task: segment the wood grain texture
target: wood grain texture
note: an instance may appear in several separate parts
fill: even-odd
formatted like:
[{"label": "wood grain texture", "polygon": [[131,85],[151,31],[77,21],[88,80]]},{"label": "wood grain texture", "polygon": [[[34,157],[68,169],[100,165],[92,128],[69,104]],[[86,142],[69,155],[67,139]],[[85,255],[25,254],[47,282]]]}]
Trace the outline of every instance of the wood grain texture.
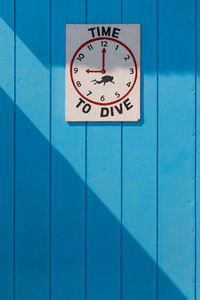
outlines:
[{"label": "wood grain texture", "polygon": [[139,1],[123,0],[123,23],[141,23],[141,49],[142,61],[141,84],[142,118],[140,122],[136,124],[132,124],[124,123],[123,128],[123,209],[122,213],[123,217],[123,233],[122,256],[123,299],[129,300],[134,299],[156,299],[156,276],[157,222],[157,172],[156,168],[157,152],[157,56],[156,48],[157,42],[157,31],[156,33],[157,20],[156,1],[148,0]]},{"label": "wood grain texture", "polygon": [[[50,98],[49,96],[50,84],[49,67],[42,64],[41,60],[49,61],[49,1],[46,0],[41,2],[36,0],[30,1],[18,0],[16,8],[16,119],[16,142],[15,151],[16,163],[15,208],[15,299],[18,300],[32,299],[45,300],[49,299],[49,130],[50,126],[49,111]],[[37,58],[35,55],[37,48]]]},{"label": "wood grain texture", "polygon": [[159,170],[159,259],[159,265],[174,283],[180,291],[180,294],[175,294],[168,284],[164,282],[161,274],[159,272],[159,298],[163,300],[172,298],[176,300],[179,299],[195,299],[195,225],[195,115],[195,13],[194,1],[166,1],[160,0],[158,12],[159,22],[158,46],[159,56],[159,80],[158,84],[159,98],[159,162],[158,166]]},{"label": "wood grain texture", "polygon": [[14,213],[13,215],[14,207],[14,33],[9,26],[14,27],[14,0],[8,3],[0,1],[0,8],[1,15],[0,22],[0,138],[0,215],[0,291],[0,299],[10,300],[13,299],[13,266],[14,262],[13,249],[13,243],[14,233],[13,229]]},{"label": "wood grain texture", "polygon": [[83,300],[85,296],[85,123],[80,123],[72,125],[65,122],[65,75],[66,49],[65,40],[67,23],[84,23],[85,19],[85,1],[52,0],[52,18],[51,23],[52,33],[51,42],[52,50],[51,54],[52,72],[52,85],[51,89],[52,105],[52,122],[51,126],[52,130],[51,175],[51,257],[51,288],[52,300],[63,299]]}]

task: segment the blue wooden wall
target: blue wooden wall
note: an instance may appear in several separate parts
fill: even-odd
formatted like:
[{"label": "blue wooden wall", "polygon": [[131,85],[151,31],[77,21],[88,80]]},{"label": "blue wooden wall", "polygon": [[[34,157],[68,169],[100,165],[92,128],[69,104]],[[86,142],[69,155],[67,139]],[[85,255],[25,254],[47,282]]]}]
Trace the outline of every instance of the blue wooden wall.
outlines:
[{"label": "blue wooden wall", "polygon": [[[42,0],[0,0],[0,204],[0,299],[5,300],[184,300],[200,300],[200,129],[200,104],[200,0]],[[66,124],[65,119],[65,23],[140,23],[142,30],[142,120],[138,123],[82,123]]]}]

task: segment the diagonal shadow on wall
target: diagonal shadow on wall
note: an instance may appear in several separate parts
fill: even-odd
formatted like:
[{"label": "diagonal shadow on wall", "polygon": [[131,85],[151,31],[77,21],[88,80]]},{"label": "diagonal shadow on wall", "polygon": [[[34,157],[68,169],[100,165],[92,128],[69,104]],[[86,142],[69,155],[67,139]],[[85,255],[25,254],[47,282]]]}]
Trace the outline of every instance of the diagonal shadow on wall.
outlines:
[{"label": "diagonal shadow on wall", "polygon": [[[70,193],[66,194],[65,203],[65,208],[71,212],[71,217],[67,211],[62,214],[63,218],[60,223],[64,223],[64,228],[60,225],[56,238],[64,247],[68,252],[62,256],[62,251],[56,245],[52,245],[52,262],[57,265],[57,270],[69,272],[73,269],[74,276],[68,276],[69,280],[65,287],[64,295],[68,295],[69,299],[73,299],[74,294],[78,300],[78,284],[74,286],[74,278],[81,279],[84,283],[83,272],[82,268],[84,264],[78,259],[74,261],[74,255],[69,248],[68,244],[73,242],[73,234],[77,233],[82,225],[78,218],[77,207],[82,208],[84,200],[82,191],[85,189],[85,183],[66,159],[52,146],[51,151],[56,167],[56,172],[63,175],[58,180],[64,180],[66,185],[66,191],[73,191],[73,195]],[[154,300],[155,298],[156,283],[151,284],[155,279],[155,274],[157,267],[156,263],[130,233],[124,228],[122,229],[123,237],[129,250],[129,256],[134,262],[134,270],[129,268],[124,271],[128,278],[132,278],[137,284],[132,286],[137,296],[136,300]],[[45,37],[49,38],[49,23],[44,19],[39,32],[33,32],[34,38],[30,38],[30,33],[33,25],[31,19],[25,18],[20,22],[20,13],[18,10],[18,24],[17,31],[18,37],[24,44],[37,58],[43,65],[49,68],[49,58],[47,54],[49,50],[39,46],[38,42]],[[36,155],[29,158],[33,160],[32,164],[40,157],[41,164],[48,164],[48,159],[47,155],[49,147],[49,142],[25,114],[20,109],[16,107],[16,114],[23,132],[22,138],[30,137],[32,146],[37,145],[36,150]],[[38,251],[38,245],[42,245],[47,237],[47,232],[43,231],[34,237],[37,241],[29,254],[29,258],[34,260],[36,252],[36,273],[38,276],[36,290],[45,279],[46,284],[43,288],[43,295],[48,295],[48,275],[45,270],[43,258]],[[56,54],[53,59],[53,65],[58,66],[65,67],[65,34],[64,36],[66,14],[66,10],[61,10],[59,24],[54,33],[59,42],[55,45],[53,50]],[[166,60],[159,72],[166,74],[176,72],[182,74],[194,72],[193,66],[189,60],[185,60],[180,54],[176,55],[166,55]],[[94,205],[97,209],[99,216],[104,216],[104,227],[109,226],[110,230],[119,233],[121,229],[121,223],[108,209],[93,191],[88,187],[88,197],[94,201]],[[162,282],[162,288],[166,290],[171,299],[176,300],[185,300],[186,298],[167,275],[159,268],[159,277]],[[8,118],[6,114],[12,107],[13,103],[6,93],[1,88],[0,93],[1,106],[0,115],[2,123],[8,126],[2,130],[9,130]],[[21,282],[19,277],[16,281],[16,289],[22,295],[23,286],[26,285],[28,289],[32,290],[33,288],[30,276],[31,272],[27,269],[24,263],[23,278],[27,278],[26,282]],[[20,240],[16,240],[17,249],[26,248],[26,242],[29,240],[32,233],[28,231],[24,231]],[[34,200],[34,196],[27,198],[30,191],[26,191],[26,187],[21,187],[21,192],[26,195],[24,205],[28,205],[31,209],[36,207]],[[38,15],[45,10],[45,3],[38,1],[38,4],[31,7],[32,14]],[[48,201],[43,194],[45,187],[41,186],[37,192],[38,187],[33,185],[33,195],[40,196],[42,201],[46,203]],[[142,71],[148,76],[148,74],[155,74],[156,70],[152,68],[152,63],[146,59],[145,70]],[[77,244],[81,247],[77,248],[77,256],[84,250],[84,229]],[[27,187],[32,186],[31,175],[29,178],[29,168],[27,164],[27,169],[24,165],[27,175]],[[3,18],[14,32],[13,25],[3,11],[1,13]],[[152,40],[150,34],[146,36],[146,47],[151,49]],[[173,23],[170,17],[166,23],[166,27],[174,29],[177,25]],[[12,288],[5,283],[8,279],[9,274],[5,273],[5,277],[1,287],[3,290],[5,287]],[[17,153],[20,163],[26,164],[23,160],[23,153]],[[43,207],[40,211],[40,218],[43,218],[42,211],[46,213],[47,207]],[[144,272],[140,272],[140,270],[146,270],[146,274],[152,274],[152,276],[143,277]],[[9,138],[3,148],[8,149],[10,145]],[[96,220],[99,229],[101,227],[101,217]],[[144,289],[142,284],[145,280],[145,286],[149,286],[149,289]],[[2,168],[7,168],[2,158]],[[53,294],[55,281],[52,281],[52,292]],[[120,287],[116,285],[116,294],[118,294]],[[52,275],[55,280],[54,268],[52,266]],[[190,43],[186,43],[183,48],[190,47]],[[2,219],[2,230],[6,221]],[[54,251],[56,247],[58,256],[56,258]],[[52,203],[54,208],[59,204],[55,202]],[[119,252],[119,245],[116,245],[116,252]],[[174,49],[172,46],[172,51],[178,51],[180,48]],[[22,220],[21,226],[27,227]],[[178,57],[180,61],[172,61]],[[45,264],[49,260],[45,257]],[[109,298],[109,300],[116,300],[116,298]],[[140,125],[143,125],[144,116]],[[38,13],[38,9],[40,5],[42,6]],[[5,5],[10,5],[8,0]],[[23,151],[28,151],[26,146]],[[180,38],[174,36],[174,40]],[[34,163],[38,166],[38,160]],[[71,179],[65,182],[65,178]],[[132,124],[128,126],[138,126]],[[41,151],[41,149],[46,149],[46,151]],[[115,264],[120,264],[117,260]],[[28,2],[23,5],[29,5]],[[79,126],[85,126],[80,123]],[[46,176],[41,174],[37,176]],[[67,261],[64,260],[68,257]]]},{"label": "diagonal shadow on wall", "polygon": [[[170,18],[170,17],[160,21],[165,23],[161,26],[168,28],[168,32],[170,36],[170,41],[179,41],[180,47],[167,47],[167,53],[165,53],[165,63],[159,66],[159,72],[166,75],[176,73],[180,73],[181,75],[194,72],[194,66],[190,60],[185,60],[184,53],[191,53],[191,46],[194,42],[194,36],[191,35],[191,26],[195,27],[194,12],[193,7],[190,2],[183,1],[181,9],[187,12],[188,17],[186,21],[190,20],[190,26],[188,26],[188,22],[181,22],[185,35],[190,42],[185,43],[181,36],[174,29],[179,21],[180,17],[179,11],[173,11],[176,17]],[[49,61],[48,57],[45,53],[46,49],[41,49],[38,44],[34,44],[34,40],[30,39],[30,29],[33,26],[32,19],[26,18],[25,24],[23,19],[19,22],[21,27],[22,26],[29,28],[29,30],[24,30],[23,27],[17,32],[18,36],[23,42],[40,61],[44,66],[49,67]],[[61,30],[57,30],[56,33],[58,43],[55,45],[57,53],[56,57],[54,57],[54,65],[56,66],[63,65],[63,49],[65,49],[65,39],[63,36],[63,31],[60,25]],[[31,3],[26,4],[32,12],[32,15],[37,15],[46,10],[46,6],[45,2],[38,2],[38,5],[31,5]],[[61,25],[65,26],[66,23],[74,23],[73,18],[71,22],[66,22],[66,12],[68,5],[66,1],[66,10],[62,9],[64,4],[60,0],[60,8],[59,14],[60,18],[56,21]],[[48,29],[49,24],[44,21],[38,33],[42,40],[46,36],[48,36],[49,28]],[[147,26],[146,26],[145,30],[149,33],[145,35],[145,48],[152,49],[152,32],[148,32],[149,30]],[[14,31],[13,24],[6,14],[6,9],[1,11],[0,15],[10,28]],[[146,61],[145,68],[145,73],[149,74],[155,73],[156,70],[152,67],[151,61]],[[167,11],[172,9],[170,2],[165,2],[165,6]],[[168,42],[168,36],[165,36],[166,46]],[[184,47],[184,51],[182,54],[179,50]],[[26,8],[21,7],[20,9],[26,11]],[[11,5],[8,1],[5,5]],[[22,10],[17,13],[22,13]],[[137,9],[137,3],[135,3],[136,7]],[[38,6],[40,9],[38,12]],[[80,9],[77,6],[76,9]],[[72,16],[68,16],[69,19]],[[173,32],[173,38],[171,35]],[[134,23],[133,19],[132,23]]]},{"label": "diagonal shadow on wall", "polygon": [[[56,234],[56,239],[65,245],[65,250],[69,248],[69,253],[64,253],[67,258],[67,262],[63,261],[62,252],[56,257],[54,252],[56,245],[53,244],[51,262],[57,265],[57,269],[64,270],[66,273],[71,272],[80,279],[83,274],[81,270],[84,264],[80,259],[74,260],[75,253],[71,253],[70,246],[70,238],[72,243],[74,242],[72,233],[77,231],[76,227],[82,226],[81,222],[76,215],[77,209],[83,206],[84,199],[81,191],[86,187],[84,182],[69,163],[53,146],[51,149],[54,162],[56,166],[56,171],[62,174],[63,179],[70,178],[66,183],[66,190],[73,191],[73,195],[69,193],[66,196],[65,203],[67,221],[60,227]],[[156,263],[130,233],[123,227],[123,239],[125,239],[129,253],[134,261],[134,269],[124,269],[124,275],[134,279],[132,287],[135,291],[136,299],[146,300],[155,299],[155,294],[156,284],[154,289],[152,289],[152,283],[155,277]],[[120,232],[122,225],[88,186],[88,196],[93,199],[96,208],[98,213],[97,220],[100,229],[103,215],[104,231],[107,225],[114,232]],[[48,149],[50,145],[48,141],[18,107],[16,113],[18,119],[20,119],[20,127],[24,134],[23,138],[26,139],[27,134],[32,140],[33,144],[40,145],[41,149]],[[166,289],[168,295],[170,295],[170,299],[177,300],[186,300],[186,298],[166,274],[159,268],[158,272],[162,282],[163,289]],[[1,121],[7,125],[6,131],[11,123],[8,123],[8,111],[13,108],[13,103],[6,93],[0,88],[0,94],[1,104],[0,115]],[[43,286],[43,292],[48,294],[48,274],[44,270],[44,256],[39,256],[37,261],[38,283],[42,282],[41,276],[46,277],[46,286]],[[34,235],[35,243],[28,256],[30,260],[34,257],[38,250],[38,246],[43,244],[48,235],[46,231],[42,229],[42,233]],[[30,277],[31,271],[25,269],[20,271],[25,275],[22,282],[19,280],[16,281],[16,290],[23,289],[23,285],[28,285],[31,291],[32,287],[32,282]],[[26,247],[27,240],[31,238],[32,232],[25,230],[20,240],[15,240],[19,252],[21,247]],[[69,298],[67,299],[73,299],[70,295],[76,295],[76,287],[70,281],[65,283],[65,291]],[[84,227],[79,241],[77,241],[77,249],[79,253],[84,251]],[[34,197],[24,199],[31,210],[35,206]],[[41,160],[48,160],[47,153],[44,151],[40,153],[40,148],[36,149],[39,155]],[[38,156],[33,156],[29,158],[37,164]],[[7,139],[7,144],[3,147],[9,149],[11,140]],[[144,280],[149,289],[144,289],[141,284]],[[43,218],[42,209],[36,218]],[[27,185],[33,185],[34,190],[34,183],[29,182],[30,176],[27,181]],[[52,276],[57,276],[59,279],[59,274],[53,274],[54,268],[52,266]],[[5,290],[5,283],[9,279],[5,276],[3,284]],[[53,207],[56,208],[57,202],[53,198]],[[19,159],[23,159],[20,153],[16,153]],[[52,294],[54,290],[54,283],[52,280]],[[4,220],[2,220],[1,228],[4,227]],[[119,251],[119,245],[116,245],[116,251]],[[119,291],[120,287],[116,285],[116,291]],[[35,191],[41,195],[43,191]],[[27,164],[27,175],[29,171],[29,167]],[[109,300],[115,300],[118,298],[109,298]],[[26,187],[24,187],[24,192],[26,196]],[[41,198],[41,201],[46,201],[46,199]],[[69,210],[71,213],[71,219],[69,216]],[[64,234],[66,240],[62,240]],[[45,258],[49,256],[47,251]],[[113,278],[108,276],[109,281]],[[148,275],[144,277],[145,271]],[[3,168],[8,168],[4,164]],[[22,225],[26,227],[22,220]],[[135,281],[138,285],[133,285]],[[88,289],[93,288],[88,285]],[[60,253],[57,248],[57,254]],[[102,272],[97,269],[96,272]],[[142,268],[143,272],[139,272]],[[126,299],[129,299],[128,294]],[[26,145],[24,150],[26,152]],[[81,279],[84,281],[84,277]],[[37,286],[34,288],[37,290]]]}]

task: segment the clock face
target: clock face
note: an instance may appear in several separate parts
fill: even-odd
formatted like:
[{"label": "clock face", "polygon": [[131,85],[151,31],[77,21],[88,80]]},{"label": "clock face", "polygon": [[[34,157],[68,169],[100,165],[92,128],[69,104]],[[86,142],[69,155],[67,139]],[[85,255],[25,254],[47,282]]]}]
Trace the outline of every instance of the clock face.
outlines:
[{"label": "clock face", "polygon": [[70,73],[72,84],[79,95],[89,103],[103,106],[118,103],[128,96],[128,95],[134,88],[137,78],[137,66],[135,57],[131,50],[123,43],[119,40],[113,38],[103,37],[91,39],[81,45],[74,54],[70,66]]},{"label": "clock face", "polygon": [[65,109],[67,122],[122,122],[126,121],[131,122],[138,122],[141,116],[140,109],[140,42],[141,38],[140,31],[140,24],[66,24],[66,61],[65,84]]}]

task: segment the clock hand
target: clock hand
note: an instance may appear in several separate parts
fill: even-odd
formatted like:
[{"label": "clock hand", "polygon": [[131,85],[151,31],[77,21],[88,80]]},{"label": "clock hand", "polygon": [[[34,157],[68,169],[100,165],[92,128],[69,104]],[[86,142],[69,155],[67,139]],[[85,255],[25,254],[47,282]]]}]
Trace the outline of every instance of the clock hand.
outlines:
[{"label": "clock hand", "polygon": [[104,47],[102,50],[102,72],[103,70],[105,74],[105,56],[106,50]]},{"label": "clock hand", "polygon": [[86,72],[89,73],[102,73],[102,70],[91,70],[87,69]]},{"label": "clock hand", "polygon": [[104,47],[102,50],[102,70],[92,70],[88,69],[85,71],[89,74],[90,73],[100,73],[105,74],[106,73],[105,66],[105,56],[106,50]]},{"label": "clock hand", "polygon": [[91,73],[100,73],[104,74],[105,72],[105,70],[91,70],[87,69],[86,71],[88,74]]}]

